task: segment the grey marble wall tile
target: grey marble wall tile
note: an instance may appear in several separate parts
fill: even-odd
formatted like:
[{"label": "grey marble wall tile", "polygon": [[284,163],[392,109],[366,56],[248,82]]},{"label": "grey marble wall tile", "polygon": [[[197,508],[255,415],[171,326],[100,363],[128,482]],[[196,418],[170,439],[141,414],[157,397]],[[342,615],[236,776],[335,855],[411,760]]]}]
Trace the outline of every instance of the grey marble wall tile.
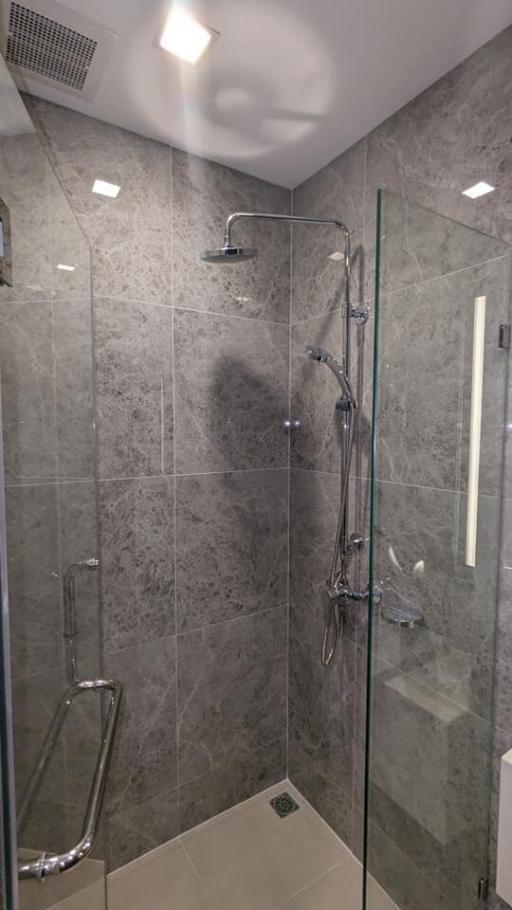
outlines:
[{"label": "grey marble wall tile", "polygon": [[509,567],[501,569],[500,588],[500,597],[496,643],[495,694],[495,711],[494,718],[496,726],[512,735],[512,713],[510,705],[510,686],[512,682],[510,671],[510,656],[512,652],[512,571]]},{"label": "grey marble wall tile", "polygon": [[[469,268],[476,262],[486,261],[505,255],[508,251],[504,243],[450,218],[442,216],[437,209],[425,208],[412,201],[410,196],[404,197],[395,193],[383,192],[381,212],[381,235],[379,285],[382,292],[387,293],[461,270]],[[367,205],[367,235],[373,240],[375,233],[374,219],[377,207],[377,192],[375,187],[368,186],[369,197]],[[373,292],[375,276],[373,266],[375,251],[370,245],[366,278],[366,292],[369,296]],[[373,148],[371,135],[368,140],[369,144],[369,180],[373,175],[371,169]],[[379,164],[375,166],[379,174],[380,159]]]},{"label": "grey marble wall tile", "polygon": [[57,452],[60,478],[95,478],[95,463],[94,390],[92,320],[91,300],[86,298],[52,302],[55,361],[55,388],[57,437]]},{"label": "grey marble wall tile", "polygon": [[108,841],[109,871],[112,871],[173,838],[179,833],[179,821],[177,795],[177,790],[168,790],[155,797],[110,817],[107,824]]},{"label": "grey marble wall tile", "polygon": [[[373,238],[375,198],[376,188],[380,186],[398,193],[409,200],[509,242],[511,235],[507,212],[510,202],[510,178],[512,163],[505,113],[511,105],[511,63],[512,29],[507,29],[411,102],[368,136],[368,154],[366,236],[368,244]],[[413,262],[415,246],[411,246],[411,272],[425,277],[429,256],[438,264],[440,249],[437,234],[417,263]],[[480,180],[485,180],[495,187],[495,192],[474,201],[462,195],[462,190]],[[441,238],[444,245],[450,238]]]},{"label": "grey marble wall tile", "polygon": [[[353,260],[353,277],[351,289],[353,301],[358,301],[363,288],[364,262],[363,257],[364,191],[366,144],[365,139],[344,153],[293,191],[293,214],[309,217],[336,218],[345,222],[351,232]],[[344,250],[344,239],[341,233],[331,226],[293,225],[293,284],[292,321],[309,318],[339,307],[345,292],[343,262],[330,260],[329,256],[334,252]]]},{"label": "grey marble wall tile", "polygon": [[[16,789],[19,809],[30,776],[39,757],[41,748],[58,703],[64,692],[66,686],[63,673],[57,669],[39,674],[13,680],[14,751],[16,774]],[[51,760],[51,773],[45,776],[42,797],[47,800],[62,800],[64,796],[62,786],[65,779],[65,752],[60,743]]]},{"label": "grey marble wall tile", "polygon": [[[52,300],[66,301],[75,300],[90,300],[92,291],[92,260],[89,239],[80,225],[76,215],[53,170],[49,191],[51,195],[50,214],[51,222],[49,258],[52,286]],[[59,265],[71,266],[73,270],[58,268]]]},{"label": "grey marble wall tile", "polygon": [[286,741],[284,738],[266,746],[256,747],[250,753],[240,758],[235,757],[201,776],[181,785],[179,789],[180,811],[180,828],[183,832],[280,781],[286,776]]},{"label": "grey marble wall tile", "polygon": [[1,330],[0,341],[2,392],[2,408],[5,469],[7,482],[24,482],[57,479],[57,467],[56,409],[51,305],[42,301],[35,303],[7,303],[1,306],[0,317]]},{"label": "grey marble wall tile", "polygon": [[179,701],[179,785],[220,768],[228,761],[241,761],[251,756],[254,750],[272,744],[283,738],[286,725],[287,627],[287,608],[280,607],[179,635],[178,641],[179,663],[178,695]]},{"label": "grey marble wall tile", "polygon": [[279,427],[279,420],[288,415],[289,331],[287,327],[263,322],[175,310],[175,333],[176,469],[178,473],[191,473],[256,468],[286,467],[288,462],[288,435]]},{"label": "grey marble wall tile", "polygon": [[282,213],[290,213],[291,195],[289,191],[239,172],[177,150],[173,150],[173,235],[174,299],[177,306],[194,309],[233,314],[288,323],[290,307],[290,228],[285,224],[240,221],[233,230],[233,240],[243,246],[258,249],[258,257],[251,261],[223,267],[202,262],[199,254],[205,249],[222,246],[226,217],[234,211],[252,211]]},{"label": "grey marble wall tile", "polygon": [[288,772],[290,779],[323,818],[351,849],[353,844],[353,827],[352,823],[353,807],[352,788],[336,778],[339,766],[332,760],[335,754],[331,749],[331,761],[328,766],[322,762],[317,763],[312,759],[308,746],[302,742],[302,732],[291,724],[289,730],[289,753]]},{"label": "grey marble wall tile", "polygon": [[0,305],[10,301],[49,300],[51,292],[54,266],[51,239],[52,204],[55,197],[55,178],[50,164],[41,147],[40,139],[33,130],[27,116],[27,131],[20,135],[2,137],[0,143],[0,187],[1,197],[10,210],[11,220],[13,287],[0,287]]},{"label": "grey marble wall tile", "polygon": [[111,478],[159,474],[173,470],[172,359],[172,313],[168,308],[101,298],[95,304],[97,409],[99,429],[99,471],[102,478]]},{"label": "grey marble wall tile", "polygon": [[388,837],[379,828],[376,824],[372,823],[369,832],[369,862],[368,866],[370,873],[398,905],[409,910],[430,910],[434,906],[439,906],[441,896],[439,883],[428,875],[428,870],[414,864],[404,852]]},{"label": "grey marble wall tile", "polygon": [[64,852],[68,849],[70,844],[76,842],[79,837],[79,823],[80,813],[83,817],[83,807],[61,800],[53,800],[35,799],[33,808],[22,835],[22,848],[42,852],[57,853]]},{"label": "grey marble wall tile", "polygon": [[[170,303],[170,186],[171,151],[168,147],[111,125],[39,99],[31,98],[31,110],[46,141],[60,181],[86,236],[91,244],[95,294],[106,296],[162,303]],[[94,179],[105,180],[122,187],[116,199],[92,193]]]},{"label": "grey marble wall tile", "polygon": [[[61,571],[62,578],[67,567],[74,563],[99,557],[97,532],[96,491],[95,482],[67,482],[59,485],[58,496]],[[76,643],[79,675],[83,677],[100,675],[102,640],[100,622],[99,587],[99,571],[81,570],[76,577],[75,586],[75,612],[77,632]]]},{"label": "grey marble wall tile", "polygon": [[[461,406],[459,378],[464,356],[463,326],[460,321],[459,294],[449,278],[396,293],[382,301],[379,346],[380,353],[377,470],[378,479],[452,489],[457,489],[458,454],[460,410]],[[418,320],[424,329],[417,333]]]},{"label": "grey marble wall tile", "polygon": [[177,478],[176,532],[177,548],[177,607],[180,632],[287,603],[288,529],[288,471],[281,470],[215,474]]},{"label": "grey marble wall tile", "polygon": [[14,678],[54,669],[62,665],[63,653],[60,567],[59,557],[58,494],[56,485],[47,485],[11,487],[6,490],[6,516],[11,635],[12,672]]},{"label": "grey marble wall tile", "polygon": [[107,652],[116,651],[173,635],[175,630],[174,556],[174,500],[173,481],[171,477],[153,477],[134,480],[104,481],[100,483],[100,516],[101,526],[104,644]]},{"label": "grey marble wall tile", "polygon": [[354,684],[354,725],[353,748],[353,777],[354,817],[353,846],[354,852],[359,836],[356,817],[358,809],[362,810],[364,806],[367,738],[366,734],[367,692],[368,651],[358,646],[355,653]]},{"label": "grey marble wall tile", "polygon": [[105,656],[105,672],[121,680],[124,692],[106,796],[107,817],[111,818],[176,787],[177,781],[176,742],[176,644],[175,638],[165,638]]}]

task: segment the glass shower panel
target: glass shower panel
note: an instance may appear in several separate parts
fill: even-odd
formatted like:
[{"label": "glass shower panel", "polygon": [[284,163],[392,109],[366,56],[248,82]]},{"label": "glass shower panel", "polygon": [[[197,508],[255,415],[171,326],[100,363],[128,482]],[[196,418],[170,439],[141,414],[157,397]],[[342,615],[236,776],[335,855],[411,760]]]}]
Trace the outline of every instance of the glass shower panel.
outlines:
[{"label": "glass shower panel", "polygon": [[383,890],[401,910],[476,910],[487,875],[488,827],[491,762],[493,678],[498,588],[507,353],[500,345],[500,325],[509,322],[511,260],[508,247],[491,238],[381,190],[378,203],[376,342],[374,397],[371,584],[373,592],[370,629],[366,847],[366,908],[382,908]]},{"label": "glass shower panel", "polygon": [[[3,60],[0,64],[0,213],[3,241],[0,260],[0,369],[4,459],[2,466],[6,513],[0,516],[7,549],[13,730],[2,729],[3,739],[12,733],[17,819],[18,862],[25,865],[42,853],[66,852],[79,841],[101,738],[101,694],[89,691],[74,699],[55,740],[44,745],[59,705],[74,678],[87,679],[100,677],[94,423],[93,416],[92,325],[89,249]],[[104,910],[104,859],[101,838],[97,838],[94,853],[64,875],[51,876],[43,883],[33,877],[19,881],[19,902],[22,910],[44,910],[66,899],[66,910],[87,906],[93,910]],[[4,829],[4,842],[14,834]]]}]

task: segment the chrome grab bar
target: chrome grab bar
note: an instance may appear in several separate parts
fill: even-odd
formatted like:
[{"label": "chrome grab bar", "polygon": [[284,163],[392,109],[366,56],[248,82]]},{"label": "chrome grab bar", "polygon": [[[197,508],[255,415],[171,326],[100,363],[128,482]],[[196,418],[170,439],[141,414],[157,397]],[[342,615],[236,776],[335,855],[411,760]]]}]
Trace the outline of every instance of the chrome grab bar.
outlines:
[{"label": "chrome grab bar", "polygon": [[65,693],[59,704],[41,751],[41,756],[30,781],[20,814],[20,823],[22,823],[32,798],[36,793],[54,747],[74,699],[82,692],[107,690],[111,692],[102,738],[79,841],[68,851],[58,854],[49,854],[42,852],[37,858],[18,864],[18,879],[43,879],[50,875],[60,874],[73,867],[90,853],[94,844],[98,826],[122,693],[122,684],[116,679],[76,681]]}]

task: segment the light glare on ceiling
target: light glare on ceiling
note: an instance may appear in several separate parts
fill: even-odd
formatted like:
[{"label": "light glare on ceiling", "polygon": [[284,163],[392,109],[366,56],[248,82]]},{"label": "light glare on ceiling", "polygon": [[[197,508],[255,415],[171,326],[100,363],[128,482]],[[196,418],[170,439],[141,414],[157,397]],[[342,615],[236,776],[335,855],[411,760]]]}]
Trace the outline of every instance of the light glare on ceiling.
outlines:
[{"label": "light glare on ceiling", "polygon": [[59,270],[67,271],[71,272],[75,270],[75,266],[60,263],[55,267]]},{"label": "light glare on ceiling", "polygon": [[463,191],[463,195],[465,195],[472,199],[475,199],[490,192],[492,192],[496,188],[484,181],[480,181]]},{"label": "light glare on ceiling", "polygon": [[178,9],[172,9],[169,15],[159,40],[159,46],[166,51],[192,64],[196,64],[214,37],[218,37],[218,33],[199,22],[184,10]]},{"label": "light glare on ceiling", "polygon": [[120,186],[111,183],[100,179],[96,179],[92,188],[92,192],[103,195],[113,198],[116,198],[120,190]]}]

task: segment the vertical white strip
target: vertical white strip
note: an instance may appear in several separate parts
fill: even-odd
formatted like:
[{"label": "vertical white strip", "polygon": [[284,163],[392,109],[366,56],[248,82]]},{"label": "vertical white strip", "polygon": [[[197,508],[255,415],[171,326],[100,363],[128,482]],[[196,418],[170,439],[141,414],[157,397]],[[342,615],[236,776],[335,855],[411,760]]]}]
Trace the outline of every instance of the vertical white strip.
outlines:
[{"label": "vertical white strip", "polygon": [[496,888],[497,892],[509,905],[512,901],[512,864],[510,860],[512,853],[512,749],[501,757],[500,770],[500,786],[499,801]]},{"label": "vertical white strip", "polygon": [[471,404],[469,454],[468,489],[466,528],[466,545],[465,564],[472,567],[476,566],[476,552],[478,513],[479,477],[481,437],[484,366],[485,331],[486,296],[475,297],[474,304],[474,317],[473,340]]}]

